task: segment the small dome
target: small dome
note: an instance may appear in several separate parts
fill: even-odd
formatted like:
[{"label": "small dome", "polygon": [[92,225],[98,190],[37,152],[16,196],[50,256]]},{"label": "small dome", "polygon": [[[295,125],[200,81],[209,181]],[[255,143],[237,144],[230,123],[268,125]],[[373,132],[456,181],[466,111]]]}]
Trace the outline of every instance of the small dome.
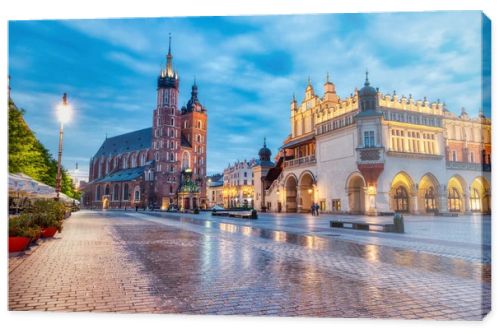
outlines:
[{"label": "small dome", "polygon": [[266,147],[266,141],[264,137],[264,144],[262,148],[260,149],[258,154],[261,161],[270,161],[271,153],[270,149]]},{"label": "small dome", "polygon": [[364,85],[364,87],[358,92],[359,96],[363,97],[366,96],[376,96],[377,94],[377,93],[376,89],[371,86],[370,85],[368,78],[368,72],[366,72],[366,79]]}]

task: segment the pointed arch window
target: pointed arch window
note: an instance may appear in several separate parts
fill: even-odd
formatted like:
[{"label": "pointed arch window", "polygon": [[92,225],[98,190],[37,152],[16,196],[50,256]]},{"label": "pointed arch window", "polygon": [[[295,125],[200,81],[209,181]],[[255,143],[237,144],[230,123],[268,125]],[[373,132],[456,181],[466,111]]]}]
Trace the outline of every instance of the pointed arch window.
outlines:
[{"label": "pointed arch window", "polygon": [[471,207],[471,211],[477,212],[481,211],[481,200],[480,195],[478,189],[474,188],[473,189],[471,195],[470,201]]},{"label": "pointed arch window", "polygon": [[184,152],[182,158],[182,168],[185,169],[191,168],[190,167],[190,159],[189,154],[188,152]]},{"label": "pointed arch window", "polygon": [[424,197],[424,201],[426,212],[432,212],[436,211],[436,197],[434,187],[430,186],[426,191]]},{"label": "pointed arch window", "polygon": [[395,203],[395,211],[398,212],[409,212],[409,199],[407,191],[403,186],[399,186],[396,190],[394,197]]},{"label": "pointed arch window", "polygon": [[119,188],[118,184],[115,184],[112,198],[113,201],[118,201],[119,199]]},{"label": "pointed arch window", "polygon": [[448,193],[448,203],[449,211],[452,212],[460,212],[462,207],[462,202],[461,198],[460,193],[457,188],[453,187],[450,187]]}]

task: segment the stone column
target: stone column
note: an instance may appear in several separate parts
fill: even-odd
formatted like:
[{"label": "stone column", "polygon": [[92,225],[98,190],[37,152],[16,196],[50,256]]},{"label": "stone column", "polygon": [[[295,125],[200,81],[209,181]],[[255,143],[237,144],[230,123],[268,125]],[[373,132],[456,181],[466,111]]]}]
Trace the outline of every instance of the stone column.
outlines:
[{"label": "stone column", "polygon": [[464,197],[463,201],[464,213],[470,213],[470,192],[469,188],[466,188],[464,191]]},{"label": "stone column", "polygon": [[447,187],[445,184],[441,184],[437,187],[438,189],[438,194],[437,203],[438,209],[440,213],[444,213],[448,212],[448,194]]},{"label": "stone column", "polygon": [[301,204],[300,203],[301,196],[302,190],[302,186],[297,185],[296,190],[296,207],[297,213],[302,212],[303,209]]},{"label": "stone column", "polygon": [[417,185],[415,185],[411,188],[410,189],[410,195],[409,193],[410,198],[409,209],[410,213],[415,214],[419,213],[418,212],[418,190]]}]

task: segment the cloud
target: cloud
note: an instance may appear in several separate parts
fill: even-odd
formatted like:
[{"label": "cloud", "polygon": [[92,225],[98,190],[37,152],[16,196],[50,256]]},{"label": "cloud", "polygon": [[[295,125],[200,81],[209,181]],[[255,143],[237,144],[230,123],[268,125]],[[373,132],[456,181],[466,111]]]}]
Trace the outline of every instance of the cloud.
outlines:
[{"label": "cloud", "polygon": [[109,52],[104,56],[110,60],[118,62],[131,69],[138,73],[153,75],[153,73],[158,73],[160,69],[160,66],[155,66],[149,61],[143,59],[139,59],[123,52]]},{"label": "cloud", "polygon": [[[68,147],[78,153],[71,156],[93,155],[105,137],[150,126],[152,111],[155,107],[156,79],[160,64],[164,64],[170,31],[173,38],[174,67],[179,73],[181,81],[179,107],[189,99],[191,81],[196,75],[201,102],[207,107],[209,115],[209,146],[208,169],[219,172],[233,160],[256,157],[265,135],[274,154],[289,132],[289,105],[293,92],[301,101],[309,75],[319,96],[328,71],[340,97],[347,97],[364,83],[364,70],[369,68],[371,84],[390,94],[395,89],[399,96],[413,94],[415,99],[444,100],[452,111],[459,112],[462,105],[473,115],[481,106],[480,12],[427,12],[412,13],[309,15],[158,19],[64,20],[57,30],[44,29],[46,44],[52,35],[54,41],[72,41],[64,47],[55,42],[51,48],[44,44],[37,48],[37,39],[24,40],[21,35],[10,39],[10,69],[17,78],[15,102],[30,109],[29,120],[52,146],[50,104],[58,99],[62,89],[71,89],[71,96],[79,110],[76,122],[70,126],[76,137],[89,139],[79,145],[68,137]],[[60,71],[67,51],[72,57],[67,71]],[[36,37],[45,24],[30,27]],[[28,66],[30,75],[24,75]]]}]

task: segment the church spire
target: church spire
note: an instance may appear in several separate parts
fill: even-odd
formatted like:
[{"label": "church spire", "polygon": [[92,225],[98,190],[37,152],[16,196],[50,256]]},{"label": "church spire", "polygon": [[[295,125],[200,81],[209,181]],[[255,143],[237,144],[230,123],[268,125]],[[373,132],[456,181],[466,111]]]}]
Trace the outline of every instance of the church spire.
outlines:
[{"label": "church spire", "polygon": [[368,77],[369,72],[368,71],[367,69],[365,72],[366,75],[365,84],[363,85],[368,86],[370,85]]},{"label": "church spire", "polygon": [[169,32],[169,47],[167,57],[167,76],[171,77],[173,76],[172,61],[173,57],[171,53],[171,35]]}]

